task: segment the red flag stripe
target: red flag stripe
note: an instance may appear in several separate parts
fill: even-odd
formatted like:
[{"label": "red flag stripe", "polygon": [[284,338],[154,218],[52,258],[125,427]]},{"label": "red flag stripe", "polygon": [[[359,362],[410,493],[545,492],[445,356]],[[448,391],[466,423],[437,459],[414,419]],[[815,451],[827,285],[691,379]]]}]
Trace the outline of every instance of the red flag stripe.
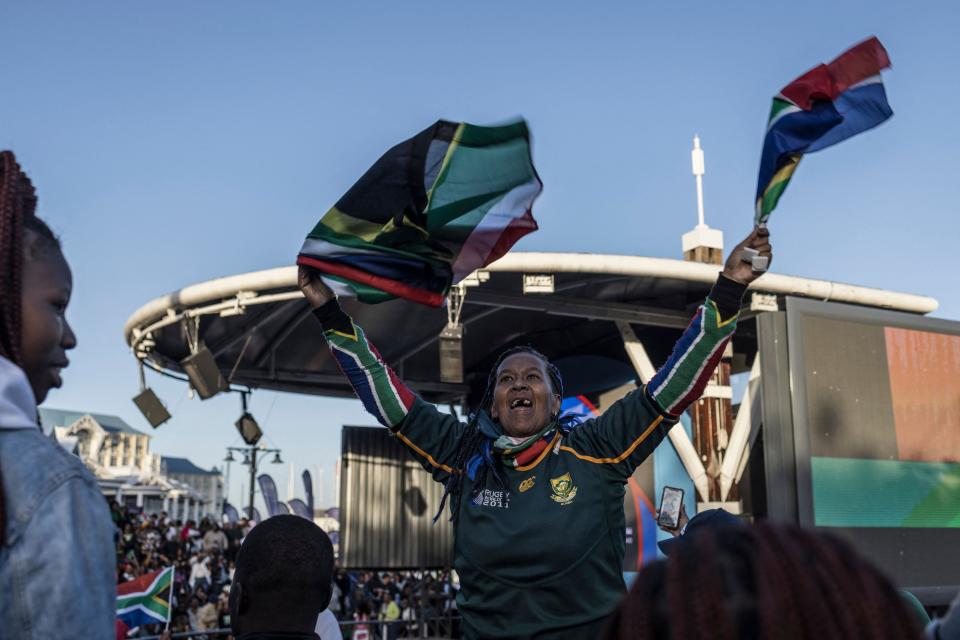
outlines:
[{"label": "red flag stripe", "polygon": [[445,298],[440,294],[412,287],[401,282],[374,275],[356,268],[301,255],[297,260],[297,264],[313,267],[323,272],[366,284],[391,294],[416,302],[436,307],[442,306]]},{"label": "red flag stripe", "polygon": [[883,69],[891,66],[887,52],[876,36],[871,38],[847,50],[828,64],[820,64],[802,75],[781,90],[781,95],[803,109],[810,109],[815,100],[833,100],[852,86],[877,74]]}]

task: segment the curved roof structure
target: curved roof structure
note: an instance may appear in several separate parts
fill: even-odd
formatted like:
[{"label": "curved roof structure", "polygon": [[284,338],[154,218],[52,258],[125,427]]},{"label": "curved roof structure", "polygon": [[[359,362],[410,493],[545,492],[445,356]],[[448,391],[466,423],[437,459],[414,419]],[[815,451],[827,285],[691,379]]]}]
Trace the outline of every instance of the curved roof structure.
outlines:
[{"label": "curved roof structure", "polygon": [[[440,382],[438,335],[447,323],[447,312],[400,300],[370,306],[341,298],[344,308],[356,319],[399,375],[425,398],[437,403],[463,400],[480,384],[498,351],[514,344],[532,344],[557,363],[564,375],[568,394],[611,388],[636,377],[625,352],[616,321],[628,322],[647,346],[654,361],[663,359],[716,278],[719,266],[677,260],[628,256],[572,253],[518,253],[514,251],[473,277],[477,284],[467,287],[462,311],[464,384]],[[147,366],[177,377],[182,371],[179,362],[191,354],[191,345],[200,340],[211,350],[224,377],[233,384],[293,392],[327,395],[353,395],[325,347],[317,324],[296,285],[296,267],[284,267],[221,278],[193,285],[146,303],[131,316],[125,325],[125,339]],[[768,273],[752,289],[777,296],[797,296],[923,314],[936,310],[937,301],[924,296]],[[552,275],[553,292],[524,292],[523,275]],[[750,328],[744,325],[736,337],[747,352],[753,339]]]}]

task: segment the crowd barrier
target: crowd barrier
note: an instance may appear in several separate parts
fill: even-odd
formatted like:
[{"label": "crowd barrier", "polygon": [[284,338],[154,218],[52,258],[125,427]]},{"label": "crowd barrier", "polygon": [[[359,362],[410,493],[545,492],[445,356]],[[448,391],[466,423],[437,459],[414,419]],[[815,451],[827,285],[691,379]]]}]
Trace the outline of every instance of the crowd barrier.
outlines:
[{"label": "crowd barrier", "polygon": [[[355,640],[363,640],[364,636],[357,633],[361,625],[366,627],[366,640],[398,640],[402,638],[416,638],[420,640],[447,640],[459,638],[459,616],[440,616],[442,617],[417,618],[412,620],[382,621],[339,621],[343,638],[351,638]],[[225,638],[230,635],[230,628],[174,633],[169,636],[173,639],[190,638],[201,640],[205,638]],[[137,638],[137,640],[161,640],[160,634]]]}]

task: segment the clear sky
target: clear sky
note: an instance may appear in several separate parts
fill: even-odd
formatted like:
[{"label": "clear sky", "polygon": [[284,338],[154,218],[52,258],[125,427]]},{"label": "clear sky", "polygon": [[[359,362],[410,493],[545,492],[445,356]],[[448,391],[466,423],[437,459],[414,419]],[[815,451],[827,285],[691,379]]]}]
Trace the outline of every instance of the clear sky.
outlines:
[{"label": "clear sky", "polygon": [[[863,2],[577,2],[409,2],[355,3],[295,0],[280,2],[87,2],[4,2],[0,15],[0,148],[13,148],[38,187],[41,213],[61,235],[75,278],[75,296],[68,314],[80,339],[63,389],[51,394],[47,406],[118,414],[139,430],[151,430],[129,399],[138,391],[135,362],[122,339],[123,323],[139,306],[164,293],[219,276],[291,264],[308,229],[384,150],[440,118],[484,124],[523,115],[534,133],[534,159],[546,187],[534,210],[542,230],[518,243],[516,250],[573,251],[680,257],[680,235],[697,222],[689,150],[697,132],[706,152],[706,218],[732,244],[749,231],[762,135],[772,95],[795,76],[874,33],[886,45],[894,65],[884,78],[895,116],[880,128],[805,159],[771,221],[775,271],[935,296],[940,302],[939,316],[960,320],[956,259],[960,231],[957,200],[960,136],[957,124],[960,7],[954,2],[891,3]],[[357,402],[257,392],[251,406],[268,438],[298,468],[324,469],[324,504],[334,499],[332,478],[341,424],[371,424]],[[151,376],[149,380],[175,417],[153,433],[152,451],[189,457],[202,466],[220,465],[227,445],[240,443],[233,426],[240,404],[235,396],[188,400],[185,386]],[[268,466],[286,499],[287,467]],[[231,486],[236,503],[245,467],[233,464]]]}]

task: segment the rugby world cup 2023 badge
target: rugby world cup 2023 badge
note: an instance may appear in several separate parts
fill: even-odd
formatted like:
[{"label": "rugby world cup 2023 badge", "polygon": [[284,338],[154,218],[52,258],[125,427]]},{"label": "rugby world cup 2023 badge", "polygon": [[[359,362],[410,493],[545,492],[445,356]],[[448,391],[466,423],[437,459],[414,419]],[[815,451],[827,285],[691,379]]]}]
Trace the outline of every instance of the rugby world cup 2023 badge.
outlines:
[{"label": "rugby world cup 2023 badge", "polygon": [[571,504],[577,493],[577,487],[573,484],[572,475],[568,472],[560,476],[550,480],[552,491],[551,499],[563,505]]}]

